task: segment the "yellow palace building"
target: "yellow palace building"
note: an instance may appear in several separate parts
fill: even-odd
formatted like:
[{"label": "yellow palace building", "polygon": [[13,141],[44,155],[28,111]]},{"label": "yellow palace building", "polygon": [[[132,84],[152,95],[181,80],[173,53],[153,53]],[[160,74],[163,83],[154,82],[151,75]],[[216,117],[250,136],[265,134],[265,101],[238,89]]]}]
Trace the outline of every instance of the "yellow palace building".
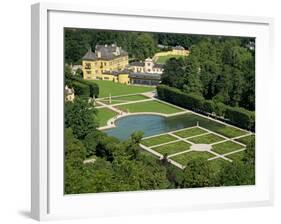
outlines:
[{"label": "yellow palace building", "polygon": [[115,44],[109,45],[96,45],[94,53],[90,47],[88,51],[83,57],[82,60],[82,64],[83,78],[87,80],[104,80],[115,81],[120,83],[124,83],[129,84],[129,73],[126,69],[128,65],[128,53],[120,47]]}]

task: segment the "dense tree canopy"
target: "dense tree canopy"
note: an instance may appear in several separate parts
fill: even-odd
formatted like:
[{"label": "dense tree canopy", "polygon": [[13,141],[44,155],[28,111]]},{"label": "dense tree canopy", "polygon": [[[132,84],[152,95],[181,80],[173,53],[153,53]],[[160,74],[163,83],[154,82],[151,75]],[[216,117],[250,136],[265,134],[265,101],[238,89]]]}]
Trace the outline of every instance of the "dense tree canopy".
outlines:
[{"label": "dense tree canopy", "polygon": [[165,64],[164,71],[162,78],[162,83],[180,89],[184,92],[189,93],[195,93],[202,96],[206,99],[211,99],[233,106],[239,106],[251,110],[255,110],[255,59],[253,51],[245,45],[245,41],[241,42],[241,38],[232,38],[204,37],[196,44],[191,46],[190,54],[185,60],[181,58],[179,59],[172,58]]},{"label": "dense tree canopy", "polygon": [[190,161],[186,164],[186,168],[184,170],[183,187],[187,188],[200,187],[205,187],[212,186],[212,174],[210,166],[208,162],[207,163],[205,159],[197,158],[199,159],[194,159]]},{"label": "dense tree canopy", "polygon": [[98,125],[98,123],[95,115],[96,111],[91,104],[83,100],[78,97],[76,97],[74,101],[74,103],[70,102],[66,102],[65,105],[65,114],[64,119],[66,128],[71,128],[73,131],[74,136],[79,139],[83,139],[84,138],[90,133],[95,130]]},{"label": "dense tree canopy", "polygon": [[[163,189],[167,189],[169,185],[169,182],[166,177],[166,169],[156,160],[145,154],[139,154],[135,157],[131,150],[140,152],[140,149],[138,145],[134,140],[134,136],[129,140],[125,142],[120,142],[100,132],[100,137],[91,139],[91,145],[87,144],[87,147],[92,147],[93,156],[97,150],[107,152],[104,154],[96,154],[94,162],[85,164],[84,161],[87,155],[87,151],[82,142],[73,136],[71,129],[66,129],[65,132],[66,141],[65,148],[65,189],[66,193],[110,192],[140,190]],[[84,143],[89,142],[85,138]],[[97,141],[94,145],[93,141]]]}]

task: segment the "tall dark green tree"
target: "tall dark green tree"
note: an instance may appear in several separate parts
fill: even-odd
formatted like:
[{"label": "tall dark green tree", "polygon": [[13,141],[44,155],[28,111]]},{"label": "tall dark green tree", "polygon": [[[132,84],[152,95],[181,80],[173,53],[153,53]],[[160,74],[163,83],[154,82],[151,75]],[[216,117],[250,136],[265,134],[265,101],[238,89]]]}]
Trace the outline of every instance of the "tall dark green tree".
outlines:
[{"label": "tall dark green tree", "polygon": [[195,93],[199,95],[202,95],[203,88],[202,83],[200,79],[200,67],[198,61],[193,57],[187,57],[185,60],[185,68],[184,80],[183,91],[187,93]]},{"label": "tall dark green tree", "polygon": [[69,194],[74,193],[78,193],[82,191],[83,191],[83,185],[84,181],[83,174],[83,162],[86,157],[86,150],[81,142],[77,139],[74,136],[71,128],[66,128],[68,129],[65,129],[65,180],[65,192]]},{"label": "tall dark green tree", "polygon": [[66,85],[70,88],[74,87],[73,86],[73,78],[72,80],[73,76],[72,73],[71,68],[70,66],[66,64],[64,67],[64,71],[65,85]]},{"label": "tall dark green tree", "polygon": [[228,186],[247,185],[253,185],[255,182],[255,177],[254,166],[251,164],[245,163],[238,161],[233,161],[232,163],[228,163],[224,164],[220,171],[218,175],[217,184],[220,186]]},{"label": "tall dark green tree", "polygon": [[182,58],[176,59],[177,58],[172,58],[168,60],[164,66],[164,72],[162,75],[162,83],[167,85],[181,89],[182,89],[185,81],[185,63],[183,59]]},{"label": "tall dark green tree", "polygon": [[71,128],[73,131],[74,136],[79,139],[84,139],[86,135],[92,132],[93,131],[95,131],[98,126],[98,123],[96,115],[96,110],[93,106],[93,105],[83,100],[78,97],[76,97],[74,101],[75,102],[65,102],[65,114],[64,119],[66,128]]},{"label": "tall dark green tree", "polygon": [[187,188],[202,187],[212,186],[212,175],[211,168],[205,159],[199,158],[198,159],[194,159],[189,161],[186,165],[186,167],[183,172],[184,172],[183,177],[183,187]]},{"label": "tall dark green tree", "polygon": [[151,34],[145,33],[140,33],[136,38],[134,42],[132,47],[134,50],[133,54],[135,57],[136,58],[140,60],[143,60],[149,57],[153,57],[153,56],[156,51],[156,44]]}]

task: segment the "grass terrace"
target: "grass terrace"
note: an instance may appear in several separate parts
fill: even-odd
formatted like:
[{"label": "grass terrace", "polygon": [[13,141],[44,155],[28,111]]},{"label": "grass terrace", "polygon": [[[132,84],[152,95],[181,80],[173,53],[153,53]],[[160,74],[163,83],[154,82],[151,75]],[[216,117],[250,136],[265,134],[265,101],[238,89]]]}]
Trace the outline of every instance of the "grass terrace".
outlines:
[{"label": "grass terrace", "polygon": [[206,131],[201,129],[197,127],[193,127],[195,128],[191,128],[179,131],[172,133],[182,138],[186,138],[202,134],[207,133]]},{"label": "grass terrace", "polygon": [[241,136],[245,134],[250,133],[234,127],[233,127],[220,123],[206,117],[204,117],[197,115],[193,113],[186,113],[188,114],[181,115],[181,119],[188,125],[185,126],[189,127],[196,126],[197,122],[199,122],[199,126],[205,128],[209,130],[217,133],[230,138]]},{"label": "grass terrace", "polygon": [[178,108],[161,102],[154,100],[153,101],[149,101],[145,102],[135,103],[124,105],[117,106],[119,109],[125,112],[135,113],[138,112],[153,112],[165,114],[171,114],[181,112],[184,110]]},{"label": "grass terrace", "polygon": [[245,152],[246,151],[242,151],[240,152],[235,153],[225,156],[228,158],[234,161],[240,161],[244,158]]},{"label": "grass terrace", "polygon": [[220,154],[225,154],[236,150],[241,149],[244,147],[240,145],[231,141],[227,141],[225,142],[213,145],[212,147],[212,151],[216,152]]},{"label": "grass terrace", "polygon": [[249,145],[251,142],[252,141],[256,138],[255,137],[254,135],[248,135],[250,136],[246,136],[241,138],[236,139],[236,141],[240,142],[246,145]]},{"label": "grass terrace", "polygon": [[206,160],[212,157],[214,157],[214,155],[208,152],[203,152],[192,151],[185,153],[171,157],[169,158],[180,164],[184,166],[191,160],[199,158],[206,159]]},{"label": "grass terrace", "polygon": [[111,110],[107,108],[101,108],[97,109],[98,113],[97,115],[100,127],[106,126],[107,125],[107,121],[113,117],[117,115],[117,113],[116,112]]},{"label": "grass terrace", "polygon": [[169,155],[184,151],[189,149],[191,145],[190,144],[183,141],[179,141],[179,142],[164,144],[166,145],[159,146],[152,149],[157,152],[163,155]]},{"label": "grass terrace", "polygon": [[212,133],[204,135],[192,138],[191,138],[188,140],[196,144],[210,144],[224,140],[225,139],[221,137]]},{"label": "grass terrace", "polygon": [[246,134],[249,133],[243,130],[240,130],[240,129],[229,126],[225,126],[223,127],[218,129],[217,132],[218,133],[230,138],[241,136]]},{"label": "grass terrace", "polygon": [[122,84],[113,82],[114,81],[95,80],[90,80],[87,82],[93,82],[97,84],[98,84],[100,93],[99,92],[99,96],[100,98],[105,97],[109,97],[109,93],[112,96],[124,95],[129,94],[134,94],[152,91],[156,90],[155,89],[155,87],[145,86],[139,86]]},{"label": "grass terrace", "polygon": [[141,143],[142,144],[146,146],[152,146],[164,143],[170,142],[178,139],[176,139],[176,138],[170,135],[166,134],[158,136],[154,137],[148,138],[142,140]]},{"label": "grass terrace", "polygon": [[[126,103],[126,102],[137,101],[142,100],[149,99],[149,98],[143,95],[131,95],[127,96],[115,97],[111,98],[111,104]],[[107,104],[109,104],[109,100],[107,97],[106,99],[98,100],[101,102]]]}]

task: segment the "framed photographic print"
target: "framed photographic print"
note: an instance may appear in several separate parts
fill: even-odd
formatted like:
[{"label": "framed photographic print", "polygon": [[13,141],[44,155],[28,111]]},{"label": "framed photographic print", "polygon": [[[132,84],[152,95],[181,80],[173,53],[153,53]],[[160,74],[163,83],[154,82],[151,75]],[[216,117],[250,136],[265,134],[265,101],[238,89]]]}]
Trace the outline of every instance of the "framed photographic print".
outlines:
[{"label": "framed photographic print", "polygon": [[272,74],[271,69],[272,32],[273,20],[268,18],[177,12],[113,9],[98,9],[89,7],[41,3],[32,5],[32,217],[39,220],[67,218],[109,216],[142,213],[173,212],[197,209],[269,205],[273,202],[272,178],[272,149],[270,131],[271,118],[266,91],[270,86]]}]

